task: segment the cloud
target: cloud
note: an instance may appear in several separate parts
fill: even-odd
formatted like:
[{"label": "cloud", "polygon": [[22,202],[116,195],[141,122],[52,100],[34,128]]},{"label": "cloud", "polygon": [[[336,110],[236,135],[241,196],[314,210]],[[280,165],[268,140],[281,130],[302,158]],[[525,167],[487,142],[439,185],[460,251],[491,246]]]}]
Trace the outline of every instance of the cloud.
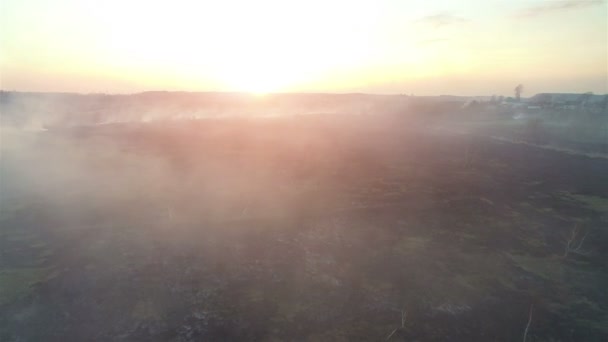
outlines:
[{"label": "cloud", "polygon": [[418,23],[430,25],[436,28],[447,26],[462,24],[469,22],[469,20],[465,18],[457,16],[447,13],[437,13],[439,14],[430,15],[419,19],[414,22]]},{"label": "cloud", "polygon": [[521,17],[533,17],[551,13],[559,12],[583,8],[604,4],[606,0],[561,0],[557,1],[547,1],[521,10],[516,13],[516,16]]}]

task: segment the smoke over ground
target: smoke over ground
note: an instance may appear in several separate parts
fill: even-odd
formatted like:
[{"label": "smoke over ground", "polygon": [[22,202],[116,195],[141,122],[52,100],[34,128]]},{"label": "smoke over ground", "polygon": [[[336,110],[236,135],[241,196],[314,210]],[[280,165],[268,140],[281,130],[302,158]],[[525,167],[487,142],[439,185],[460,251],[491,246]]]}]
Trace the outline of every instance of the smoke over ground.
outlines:
[{"label": "smoke over ground", "polygon": [[[242,95],[185,96],[160,93],[92,101],[97,96],[52,95],[55,111],[37,112],[31,108],[52,106],[33,95],[3,101],[0,176],[0,340],[14,341],[117,340],[138,341],[259,340],[378,340],[477,339],[512,340],[521,338],[531,303],[535,308],[530,334],[545,339],[598,340],[605,336],[606,242],[607,161],[549,151],[534,144],[515,144],[490,138],[500,133],[509,138],[534,137],[514,115],[491,105],[463,106],[462,102],[355,95],[286,95],[275,98],[242,100]],[[586,235],[583,255],[562,256],[574,226]],[[192,118],[185,109],[217,115]],[[143,96],[150,106],[126,106]],[[269,109],[285,115],[254,115]],[[83,110],[95,107],[94,115]]]}]

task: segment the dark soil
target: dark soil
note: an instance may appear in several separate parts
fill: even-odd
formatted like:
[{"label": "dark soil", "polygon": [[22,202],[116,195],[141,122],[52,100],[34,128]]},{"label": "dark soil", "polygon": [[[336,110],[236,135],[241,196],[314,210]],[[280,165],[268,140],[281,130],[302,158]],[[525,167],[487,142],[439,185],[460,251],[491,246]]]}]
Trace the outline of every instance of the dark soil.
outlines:
[{"label": "dark soil", "polygon": [[[531,306],[533,316],[527,341],[606,341],[608,335],[608,160],[572,155],[475,136],[428,130],[399,117],[312,116],[303,118],[218,120],[209,122],[115,125],[45,132],[36,141],[41,150],[64,138],[80,149],[102,151],[109,145],[119,157],[92,152],[82,157],[88,170],[100,173],[88,181],[77,182],[53,194],[27,193],[17,209],[3,213],[0,260],[0,286],[7,286],[0,300],[0,341],[383,341],[396,329],[391,341],[521,341]],[[575,226],[586,236],[580,252],[562,257]],[[163,172],[151,183],[145,177],[156,170],[139,161],[147,158],[161,162]],[[141,176],[119,183],[131,162]],[[13,279],[19,271],[36,269],[38,273],[22,281]],[[402,311],[407,319],[401,327]]]}]

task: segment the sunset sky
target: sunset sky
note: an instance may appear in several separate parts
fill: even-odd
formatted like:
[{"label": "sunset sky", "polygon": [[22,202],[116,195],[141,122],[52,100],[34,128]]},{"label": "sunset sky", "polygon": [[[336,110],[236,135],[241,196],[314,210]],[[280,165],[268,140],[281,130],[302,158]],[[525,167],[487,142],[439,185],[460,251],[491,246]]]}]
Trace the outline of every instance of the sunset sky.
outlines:
[{"label": "sunset sky", "polygon": [[608,8],[605,1],[514,0],[452,1],[363,0],[305,1],[269,0],[175,1],[75,0],[2,0],[0,14],[0,83],[3,90],[127,93],[149,90],[226,91],[268,92],[273,91],[403,93],[421,95],[445,94],[472,95],[510,94],[518,82],[525,85],[525,97],[538,92],[608,92]]}]

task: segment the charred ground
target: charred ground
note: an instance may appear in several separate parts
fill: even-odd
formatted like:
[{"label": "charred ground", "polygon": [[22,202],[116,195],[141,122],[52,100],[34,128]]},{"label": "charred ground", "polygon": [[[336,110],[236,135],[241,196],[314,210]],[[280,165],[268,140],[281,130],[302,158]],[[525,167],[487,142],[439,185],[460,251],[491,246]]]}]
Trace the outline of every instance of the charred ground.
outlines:
[{"label": "charred ground", "polygon": [[[427,121],[396,115],[374,116],[310,115],[296,117],[119,124],[59,129],[39,133],[29,147],[46,152],[35,161],[52,165],[69,159],[79,172],[40,192],[23,186],[14,188],[16,201],[2,208],[0,263],[0,340],[12,341],[124,340],[129,341],[307,340],[316,341],[386,340],[409,340],[510,341],[522,339],[531,306],[533,311],[528,340],[603,341],[608,334],[608,160],[494,139],[477,131],[466,134],[438,129]],[[563,256],[574,229],[578,242],[586,235],[579,252]],[[35,173],[40,184],[60,179],[50,171]],[[21,177],[17,169],[8,170],[5,179]]]}]

